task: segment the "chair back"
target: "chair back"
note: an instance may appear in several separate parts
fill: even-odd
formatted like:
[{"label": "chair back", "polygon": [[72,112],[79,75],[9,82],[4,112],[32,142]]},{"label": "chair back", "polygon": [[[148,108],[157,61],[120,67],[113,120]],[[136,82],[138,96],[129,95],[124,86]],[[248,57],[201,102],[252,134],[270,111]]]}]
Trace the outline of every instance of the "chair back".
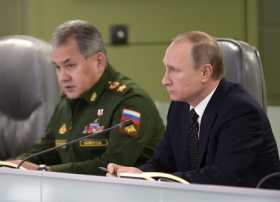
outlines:
[{"label": "chair back", "polygon": [[0,159],[4,160],[8,158],[12,158],[31,147],[44,133],[47,124],[54,110],[55,105],[58,101],[59,93],[54,66],[51,61],[50,57],[51,47],[48,43],[30,36],[8,36],[4,37],[0,37],[0,122]]},{"label": "chair back", "polygon": [[253,98],[259,103],[262,108],[266,111],[267,103],[266,91],[265,82],[262,63],[259,52],[256,48],[244,42],[231,39],[223,38],[218,38],[217,41],[222,50],[223,54],[224,62],[225,78],[231,81],[236,82],[242,85]]}]

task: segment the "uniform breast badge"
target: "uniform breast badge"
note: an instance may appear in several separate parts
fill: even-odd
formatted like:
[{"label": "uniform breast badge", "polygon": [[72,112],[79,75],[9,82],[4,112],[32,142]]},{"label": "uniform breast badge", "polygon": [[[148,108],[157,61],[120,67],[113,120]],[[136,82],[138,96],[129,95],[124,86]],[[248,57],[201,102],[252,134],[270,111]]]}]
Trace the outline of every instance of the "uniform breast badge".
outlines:
[{"label": "uniform breast badge", "polygon": [[[86,139],[80,141],[80,147],[106,147],[108,144],[108,140],[105,138],[100,138],[96,136],[93,136]],[[86,135],[90,135],[90,134],[99,132],[103,130],[104,128],[104,126],[100,125],[99,121],[97,118],[94,122],[87,124],[84,128],[82,133]]]},{"label": "uniform breast badge", "polygon": [[104,109],[98,109],[97,112],[97,116],[103,116],[104,112]]},{"label": "uniform breast badge", "polygon": [[98,132],[103,130],[104,128],[104,126],[100,125],[100,122],[99,124],[98,120],[97,118],[94,122],[90,123],[84,127],[83,131],[81,132],[84,134],[89,135],[89,134]]},{"label": "uniform breast badge", "polygon": [[84,140],[81,140],[80,143],[80,147],[104,147],[108,146],[109,142],[107,139],[88,139]]},{"label": "uniform breast badge", "polygon": [[67,131],[67,128],[65,122],[64,125],[63,123],[59,129],[59,131],[58,131],[60,135],[64,135]]},{"label": "uniform breast badge", "polygon": [[97,96],[96,92],[94,92],[91,96],[90,101],[93,102],[96,100]]}]

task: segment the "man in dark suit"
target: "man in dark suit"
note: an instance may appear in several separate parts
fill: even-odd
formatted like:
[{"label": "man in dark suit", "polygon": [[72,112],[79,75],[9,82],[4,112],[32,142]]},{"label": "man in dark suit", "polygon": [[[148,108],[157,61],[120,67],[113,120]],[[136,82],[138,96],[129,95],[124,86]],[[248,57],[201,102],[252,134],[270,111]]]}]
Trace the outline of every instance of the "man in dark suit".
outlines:
[{"label": "man in dark suit", "polygon": [[279,169],[279,159],[276,142],[273,136],[269,121],[266,115],[257,103],[238,85],[223,79],[223,64],[221,52],[215,39],[206,33],[200,32],[187,32],[176,37],[166,51],[163,61],[165,68],[165,72],[162,82],[166,88],[172,100],[169,110],[165,137],[158,146],[153,158],[145,164],[138,168],[120,166],[112,163],[108,165],[108,175],[118,175],[122,172],[130,172],[139,173],[145,171],[151,171],[168,172],[194,183],[240,186],[254,187],[261,178]]}]

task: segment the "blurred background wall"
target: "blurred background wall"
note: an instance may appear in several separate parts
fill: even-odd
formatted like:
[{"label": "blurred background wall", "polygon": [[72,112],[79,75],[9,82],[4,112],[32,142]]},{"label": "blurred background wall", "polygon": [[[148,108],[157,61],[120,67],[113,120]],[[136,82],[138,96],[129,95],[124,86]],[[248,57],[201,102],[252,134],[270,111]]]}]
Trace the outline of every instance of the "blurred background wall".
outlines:
[{"label": "blurred background wall", "polygon": [[[259,49],[262,57],[267,87],[268,104],[269,104],[268,112],[279,147],[280,145],[280,128],[279,124],[280,112],[280,94],[278,78],[280,74],[280,69],[278,65],[278,56],[280,52],[280,0],[236,0],[232,1],[218,0],[207,1],[203,0],[81,0],[0,0],[0,36],[7,35],[21,34],[30,35],[44,40],[49,41],[53,30],[56,26],[64,21],[72,19],[82,19],[90,22],[99,28],[107,45],[110,61],[115,68],[132,78],[148,91],[152,97],[156,101],[164,116],[168,102],[168,97],[160,82],[163,72],[162,58],[169,41],[178,33],[190,30],[200,30],[205,31],[217,37],[226,37],[245,41]],[[128,26],[128,45],[114,46],[110,43],[110,26],[120,24]]]}]

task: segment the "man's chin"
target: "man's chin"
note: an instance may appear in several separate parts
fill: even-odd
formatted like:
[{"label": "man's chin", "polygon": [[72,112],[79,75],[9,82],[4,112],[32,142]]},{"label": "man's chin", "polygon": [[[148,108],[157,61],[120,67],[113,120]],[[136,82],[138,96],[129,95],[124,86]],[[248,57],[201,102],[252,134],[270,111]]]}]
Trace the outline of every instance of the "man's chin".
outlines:
[{"label": "man's chin", "polygon": [[71,100],[79,98],[80,95],[79,95],[72,93],[64,93],[64,94],[67,98]]},{"label": "man's chin", "polygon": [[169,95],[170,100],[178,102],[180,102],[185,101],[183,99],[177,96],[173,96],[175,95],[171,96],[173,95]]},{"label": "man's chin", "polygon": [[169,93],[169,98],[173,101],[178,101],[178,97],[177,97],[174,95]]}]

